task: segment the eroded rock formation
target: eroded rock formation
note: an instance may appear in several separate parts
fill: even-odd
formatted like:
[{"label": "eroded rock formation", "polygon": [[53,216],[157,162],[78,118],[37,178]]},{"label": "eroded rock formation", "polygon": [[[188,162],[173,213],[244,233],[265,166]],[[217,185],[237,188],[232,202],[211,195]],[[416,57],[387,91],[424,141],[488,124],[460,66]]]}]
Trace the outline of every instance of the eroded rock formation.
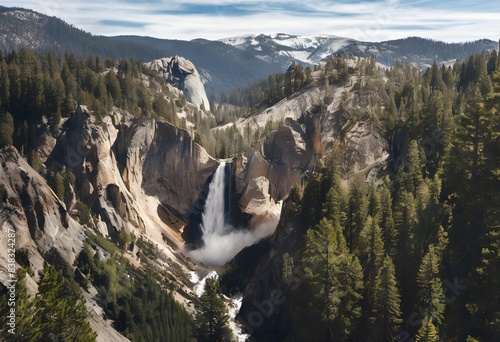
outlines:
[{"label": "eroded rock formation", "polygon": [[210,106],[201,77],[193,63],[185,58],[178,56],[163,58],[144,64],[145,66],[160,73],[168,83],[175,85],[179,89],[183,91],[188,100],[195,104],[200,109],[210,111]]},{"label": "eroded rock formation", "polygon": [[[25,267],[30,266],[37,278],[38,271],[43,269],[44,260],[48,258],[59,258],[71,265],[82,247],[85,238],[82,226],[68,215],[65,203],[58,199],[43,177],[36,172],[20,155],[14,147],[4,147],[0,152],[0,182],[5,192],[5,203],[0,212],[0,227],[2,231],[0,238],[1,246],[8,246],[9,233],[14,235],[16,251],[16,262],[20,265]],[[7,261],[7,249],[0,248],[0,257],[1,281],[6,284],[8,274],[6,269]]]}]

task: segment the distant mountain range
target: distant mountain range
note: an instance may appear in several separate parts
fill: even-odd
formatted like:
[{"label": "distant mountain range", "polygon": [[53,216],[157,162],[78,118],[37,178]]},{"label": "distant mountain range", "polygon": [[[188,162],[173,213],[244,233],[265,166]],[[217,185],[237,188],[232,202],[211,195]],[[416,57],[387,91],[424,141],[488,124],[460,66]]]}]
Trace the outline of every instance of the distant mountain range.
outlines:
[{"label": "distant mountain range", "polygon": [[306,64],[317,64],[322,60],[339,54],[363,57],[376,57],[378,62],[390,66],[397,60],[406,61],[417,65],[422,68],[428,67],[436,60],[441,63],[445,63],[466,58],[475,52],[490,51],[498,48],[498,43],[487,39],[463,43],[446,43],[418,37],[411,37],[403,39],[380,42],[363,42],[348,38],[329,35],[301,36],[280,33],[275,35],[251,35],[228,38],[219,40],[251,54],[258,58],[273,64],[279,64],[286,68],[293,60]]},{"label": "distant mountain range", "polygon": [[68,24],[60,19],[22,8],[8,8],[0,6],[0,51],[9,51],[23,47],[44,51],[50,50],[56,53],[68,52],[84,55],[93,54],[116,59],[129,58],[145,61],[176,55],[182,56],[193,62],[199,71],[209,95],[218,94],[263,78],[272,73],[283,72],[294,60],[306,65],[313,65],[326,58],[340,54],[364,57],[376,57],[379,63],[389,66],[396,60],[404,60],[425,68],[435,60],[441,63],[451,63],[457,59],[465,59],[474,52],[490,51],[498,48],[498,43],[487,39],[471,42],[450,44],[416,37],[376,43],[356,41],[352,39],[326,35],[310,36],[298,36],[285,34],[267,35],[253,35],[229,38],[213,41],[201,39],[187,41],[135,36],[124,36],[110,37],[93,35]]},{"label": "distant mountain range", "polygon": [[58,53],[69,52],[84,55],[93,54],[116,59],[131,58],[145,62],[169,56],[178,55],[185,57],[194,63],[200,74],[206,82],[205,86],[208,93],[213,94],[231,90],[253,81],[266,77],[271,73],[283,71],[280,66],[260,60],[250,53],[218,41],[199,40],[187,41],[134,36],[120,36],[116,37],[96,36],[74,27],[57,18],[44,15],[30,10],[18,8],[8,8],[0,6],[0,50],[5,51],[19,49],[23,46],[42,51],[48,50]]}]

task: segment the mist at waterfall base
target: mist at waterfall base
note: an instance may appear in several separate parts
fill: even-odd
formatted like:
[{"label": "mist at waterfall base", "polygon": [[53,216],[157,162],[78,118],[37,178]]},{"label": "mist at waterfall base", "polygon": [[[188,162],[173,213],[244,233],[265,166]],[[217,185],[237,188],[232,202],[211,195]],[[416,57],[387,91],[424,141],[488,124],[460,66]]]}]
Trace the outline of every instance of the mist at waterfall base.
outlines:
[{"label": "mist at waterfall base", "polygon": [[223,265],[229,261],[239,252],[244,248],[254,244],[273,233],[279,221],[279,212],[275,213],[269,213],[269,217],[261,223],[254,225],[252,230],[239,230],[225,223],[224,217],[225,215],[224,191],[225,181],[225,164],[223,161],[218,167],[209,186],[209,190],[202,217],[203,247],[188,252],[189,257],[199,262],[212,266],[218,266]]}]

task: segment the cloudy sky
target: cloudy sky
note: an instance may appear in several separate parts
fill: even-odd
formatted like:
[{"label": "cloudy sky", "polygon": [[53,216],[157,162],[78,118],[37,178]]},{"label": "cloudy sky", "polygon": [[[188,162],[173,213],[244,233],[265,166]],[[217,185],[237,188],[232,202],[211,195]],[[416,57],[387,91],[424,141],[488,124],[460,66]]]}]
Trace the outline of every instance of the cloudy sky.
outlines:
[{"label": "cloudy sky", "polygon": [[443,0],[439,1],[427,0],[356,0],[352,1],[342,0],[221,0],[38,0],[2,0],[2,5],[29,8],[50,15],[58,17],[77,27],[94,34],[107,35],[122,35],[129,34],[186,40],[198,38],[216,39],[249,34],[260,34],[285,33],[303,35],[328,34],[348,37],[368,41],[376,41],[417,36],[453,42],[468,41],[483,38],[498,40],[500,36],[500,0],[484,0],[480,2],[457,0]]}]

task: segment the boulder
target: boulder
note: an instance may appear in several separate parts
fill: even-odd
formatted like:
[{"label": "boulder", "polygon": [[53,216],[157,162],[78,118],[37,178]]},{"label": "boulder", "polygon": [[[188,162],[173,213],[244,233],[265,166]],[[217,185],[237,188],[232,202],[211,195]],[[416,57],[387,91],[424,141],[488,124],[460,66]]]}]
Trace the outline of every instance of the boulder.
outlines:
[{"label": "boulder", "polygon": [[250,181],[245,190],[240,200],[240,204],[242,212],[252,215],[257,216],[262,216],[274,210],[274,201],[272,201],[269,192],[269,180],[265,177],[261,176],[261,177],[254,178]]}]

